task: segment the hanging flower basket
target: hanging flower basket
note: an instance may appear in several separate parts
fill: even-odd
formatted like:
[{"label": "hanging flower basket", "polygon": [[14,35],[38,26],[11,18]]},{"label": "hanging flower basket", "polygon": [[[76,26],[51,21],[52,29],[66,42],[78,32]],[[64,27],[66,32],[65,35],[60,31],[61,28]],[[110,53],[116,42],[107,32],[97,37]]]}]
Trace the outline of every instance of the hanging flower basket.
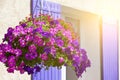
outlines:
[{"label": "hanging flower basket", "polygon": [[27,72],[29,74],[33,74],[34,72],[38,72],[43,68],[49,69],[50,66],[61,68],[63,65],[72,67],[78,77],[80,77],[82,73],[86,70],[87,67],[90,67],[90,62],[86,54],[86,52],[84,49],[80,49],[79,40],[77,36],[73,30],[72,26],[68,23],[67,23],[63,20],[57,19],[59,20],[55,20],[50,17],[52,16],[46,15],[41,15],[38,17],[33,18],[31,17],[27,18],[14,28],[10,27],[9,26],[8,30],[3,39],[3,41],[0,45],[0,61],[4,63],[7,67],[7,71],[10,73],[14,73],[15,70],[20,71],[21,75],[22,74],[25,72]]}]

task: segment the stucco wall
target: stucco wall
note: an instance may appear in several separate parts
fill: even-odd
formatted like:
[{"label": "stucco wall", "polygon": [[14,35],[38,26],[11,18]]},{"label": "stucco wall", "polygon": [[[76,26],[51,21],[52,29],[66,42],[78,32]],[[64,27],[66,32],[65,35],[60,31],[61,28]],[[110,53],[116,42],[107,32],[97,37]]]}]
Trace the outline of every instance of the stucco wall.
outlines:
[{"label": "stucco wall", "polygon": [[[9,26],[13,27],[19,23],[19,21],[20,21],[30,14],[30,0],[0,0],[0,43],[4,35],[5,32],[6,34],[7,29]],[[30,80],[30,76],[27,75],[27,73],[23,75],[20,75],[19,72],[15,72],[15,74],[13,74],[7,73],[6,68],[1,62],[0,65],[0,80]]]}]

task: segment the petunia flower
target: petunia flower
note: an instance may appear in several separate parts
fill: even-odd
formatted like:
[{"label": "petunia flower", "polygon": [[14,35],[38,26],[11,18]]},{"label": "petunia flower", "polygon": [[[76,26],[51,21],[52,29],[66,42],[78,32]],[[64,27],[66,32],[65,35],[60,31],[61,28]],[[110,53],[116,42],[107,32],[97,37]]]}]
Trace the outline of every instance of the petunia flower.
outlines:
[{"label": "petunia flower", "polygon": [[22,55],[22,51],[19,49],[14,49],[14,52],[13,52],[18,58],[18,56]]},{"label": "petunia flower", "polygon": [[6,70],[10,73],[14,73],[15,68],[14,67],[10,67]]},{"label": "petunia flower", "polygon": [[11,67],[15,67],[16,65],[16,61],[14,56],[9,56],[7,62],[8,66]]},{"label": "petunia flower", "polygon": [[64,58],[62,56],[61,58],[60,56],[59,61],[60,64],[64,62]]},{"label": "petunia flower", "polygon": [[36,47],[33,43],[32,45],[30,45],[28,49],[29,49],[29,52],[35,52],[37,48]]},{"label": "petunia flower", "polygon": [[41,54],[40,58],[43,60],[46,60],[44,61],[48,60],[48,55],[46,53],[42,53],[44,54]]},{"label": "petunia flower", "polygon": [[39,36],[34,36],[34,38],[33,43],[39,46],[43,46],[44,42]]}]

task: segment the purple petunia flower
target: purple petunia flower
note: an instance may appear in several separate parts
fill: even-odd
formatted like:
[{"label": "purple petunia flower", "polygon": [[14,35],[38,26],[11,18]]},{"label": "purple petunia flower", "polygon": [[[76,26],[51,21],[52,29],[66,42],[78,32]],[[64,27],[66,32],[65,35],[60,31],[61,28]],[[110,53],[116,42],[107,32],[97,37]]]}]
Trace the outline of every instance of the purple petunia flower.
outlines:
[{"label": "purple petunia flower", "polygon": [[68,31],[63,31],[63,35],[67,37],[69,41],[70,40],[72,39],[71,32],[67,30]]},{"label": "purple petunia flower", "polygon": [[43,31],[42,26],[39,27],[35,29],[34,29],[33,33],[39,32],[38,33],[44,32]]},{"label": "purple petunia flower", "polygon": [[24,69],[25,63],[23,62],[18,66],[17,70],[19,70],[22,75],[25,71]]},{"label": "purple petunia flower", "polygon": [[29,52],[35,52],[37,48],[35,48],[37,47],[33,44],[29,46]]},{"label": "purple petunia flower", "polygon": [[23,28],[27,26],[27,24],[26,23],[22,23],[21,25]]},{"label": "purple petunia flower", "polygon": [[54,20],[50,22],[51,25],[55,25],[59,23],[59,21],[58,20]]},{"label": "purple petunia flower", "polygon": [[25,58],[28,60],[32,60],[36,58],[37,56],[38,58],[38,54],[35,52],[28,52],[30,53],[26,53]]},{"label": "purple petunia flower", "polygon": [[7,61],[7,58],[2,51],[1,49],[0,52],[0,61],[4,63]]},{"label": "purple petunia flower", "polygon": [[20,32],[16,30],[15,31],[14,29],[13,34],[15,37],[20,35]]},{"label": "purple petunia flower", "polygon": [[31,53],[27,53],[25,56],[25,58],[28,60],[33,60],[34,59],[39,55],[35,52]]},{"label": "purple petunia flower", "polygon": [[8,37],[8,44],[10,44],[11,45],[15,38],[11,35],[11,36]]},{"label": "purple petunia flower", "polygon": [[44,53],[43,54],[42,53],[40,57],[42,60],[46,60],[44,61],[48,60],[48,55]]},{"label": "purple petunia flower", "polygon": [[26,27],[25,32],[30,33],[32,33],[34,29],[32,26],[27,28]]},{"label": "purple petunia flower", "polygon": [[7,34],[4,35],[6,36],[4,36],[6,40],[9,36],[11,36],[14,30],[11,26],[9,29],[8,27]]},{"label": "purple petunia flower", "polygon": [[34,43],[39,46],[43,46],[44,41],[38,36],[34,36],[34,38],[33,43]]},{"label": "purple petunia flower", "polygon": [[50,38],[52,36],[51,33],[47,32],[42,32],[40,33],[43,37]]},{"label": "purple petunia flower", "polygon": [[10,52],[12,48],[12,46],[8,44],[1,44],[1,48],[3,51],[4,52]]},{"label": "purple petunia flower", "polygon": [[73,46],[77,48],[81,47],[80,46],[78,41],[77,40],[73,40],[72,43]]},{"label": "purple petunia flower", "polygon": [[70,54],[71,52],[70,48],[68,47],[64,49],[65,53]]},{"label": "purple petunia flower", "polygon": [[45,45],[47,46],[51,46],[51,42],[49,41],[48,43],[47,41]]},{"label": "purple petunia flower", "polygon": [[22,51],[19,49],[15,49],[13,53],[18,57],[21,55],[22,55]]},{"label": "purple petunia flower", "polygon": [[13,40],[13,38],[12,34],[14,30],[12,27],[8,28],[7,33],[7,34],[4,35],[3,42],[5,41],[9,41],[10,40],[11,42],[11,37]]},{"label": "purple petunia flower", "polygon": [[50,41],[51,45],[54,45],[55,41],[56,40],[52,37],[51,36]]},{"label": "purple petunia flower", "polygon": [[9,27],[7,31],[7,32],[10,36],[14,30],[12,27]]},{"label": "purple petunia flower", "polygon": [[32,41],[33,39],[33,35],[26,35],[25,38],[26,41]]},{"label": "purple petunia flower", "polygon": [[28,72],[28,74],[33,74],[34,73],[34,69],[29,67],[30,66],[24,66],[24,70]]},{"label": "purple petunia flower", "polygon": [[53,36],[54,35],[56,34],[58,30],[55,28],[50,28],[50,32]]},{"label": "purple petunia flower", "polygon": [[10,73],[14,73],[15,67],[10,67],[6,70]]},{"label": "purple petunia flower", "polygon": [[56,54],[56,48],[53,46],[51,49],[51,53],[54,57]]},{"label": "purple petunia flower", "polygon": [[15,57],[13,56],[9,56],[7,62],[8,66],[11,67],[15,67],[16,65]]},{"label": "purple petunia flower", "polygon": [[73,65],[76,66],[80,64],[80,56],[78,55],[74,55],[72,56],[73,58]]},{"label": "purple petunia flower", "polygon": [[51,48],[49,47],[45,47],[44,49],[44,53],[48,54],[51,53]]},{"label": "purple petunia flower", "polygon": [[80,49],[80,51],[82,54],[86,54],[86,51],[84,49]]},{"label": "purple petunia flower", "polygon": [[20,45],[21,47],[25,47],[26,46],[26,42],[24,38],[22,36],[19,40]]},{"label": "purple petunia flower", "polygon": [[84,61],[88,60],[88,58],[86,54],[86,51],[84,49],[80,49],[80,55],[82,59],[80,60]]},{"label": "purple petunia flower", "polygon": [[91,64],[90,60],[87,60],[86,65],[86,67],[90,67],[91,65]]},{"label": "purple petunia flower", "polygon": [[35,24],[39,26],[42,25],[46,24],[44,23],[46,22],[37,21]]},{"label": "purple petunia flower", "polygon": [[40,66],[36,66],[34,67],[35,71],[35,72],[39,72],[41,69],[41,67]]},{"label": "purple petunia flower", "polygon": [[22,26],[16,26],[16,27],[13,32],[13,34],[16,38],[16,36],[20,36],[20,34],[25,34],[24,29]]},{"label": "purple petunia flower", "polygon": [[62,40],[59,38],[57,38],[56,41],[57,46],[62,47],[63,47],[64,43],[63,40]]}]

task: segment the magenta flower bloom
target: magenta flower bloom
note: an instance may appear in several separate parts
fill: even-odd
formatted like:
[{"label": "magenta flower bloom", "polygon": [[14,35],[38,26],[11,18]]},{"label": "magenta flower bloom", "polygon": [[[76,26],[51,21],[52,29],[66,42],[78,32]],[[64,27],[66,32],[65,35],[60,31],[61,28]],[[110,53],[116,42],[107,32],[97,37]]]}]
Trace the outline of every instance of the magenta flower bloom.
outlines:
[{"label": "magenta flower bloom", "polygon": [[64,58],[62,56],[61,58],[60,56],[59,61],[60,64],[64,62]]},{"label": "magenta flower bloom", "polygon": [[25,47],[26,46],[26,42],[24,38],[22,36],[19,40],[20,45],[21,47]]},{"label": "magenta flower bloom", "polygon": [[4,63],[7,61],[7,57],[5,56],[5,52],[4,54],[1,50],[0,53],[0,61]]},{"label": "magenta flower bloom", "polygon": [[46,45],[47,46],[51,46],[52,45],[51,42],[47,42]]},{"label": "magenta flower bloom", "polygon": [[6,70],[10,73],[14,73],[15,68],[14,67],[10,67]]},{"label": "magenta flower bloom", "polygon": [[35,52],[28,52],[30,53],[26,53],[25,58],[28,60],[32,60],[36,58],[37,56],[38,58],[38,54]]},{"label": "magenta flower bloom", "polygon": [[46,61],[47,59],[48,61],[48,57],[47,54],[43,53],[40,57],[41,59]]},{"label": "magenta flower bloom", "polygon": [[50,28],[50,32],[53,36],[54,35],[56,34],[58,30],[55,28]]},{"label": "magenta flower bloom", "polygon": [[22,51],[19,49],[15,49],[13,53],[18,57],[18,56],[22,55]]},{"label": "magenta flower bloom", "polygon": [[76,67],[79,63],[80,65],[80,56],[78,55],[74,55],[72,56],[73,58],[73,65]]},{"label": "magenta flower bloom", "polygon": [[54,57],[56,54],[56,48],[53,46],[51,49],[51,53]]},{"label": "magenta flower bloom", "polygon": [[55,39],[51,37],[50,40],[51,45],[54,45],[55,41]]},{"label": "magenta flower bloom", "polygon": [[75,48],[79,48],[80,46],[78,41],[77,40],[73,40],[72,43],[72,44]]},{"label": "magenta flower bloom", "polygon": [[9,56],[11,57],[8,57],[7,63],[10,68],[11,66],[11,68],[16,66],[16,64],[15,57],[13,56]]},{"label": "magenta flower bloom", "polygon": [[35,23],[35,24],[40,26],[45,24],[45,22],[39,21]]},{"label": "magenta flower bloom", "polygon": [[32,26],[30,27],[25,29],[25,32],[30,33],[32,33],[34,29]]},{"label": "magenta flower bloom", "polygon": [[13,34],[15,37],[20,36],[20,35],[22,31],[24,35],[24,30],[22,26],[16,26],[16,27],[13,32]]},{"label": "magenta flower bloom", "polygon": [[38,45],[39,46],[43,46],[44,41],[38,36],[34,36],[34,41],[33,39],[34,44]]},{"label": "magenta flower bloom", "polygon": [[58,20],[54,20],[50,22],[51,25],[55,25],[59,23]]},{"label": "magenta flower bloom", "polygon": [[5,52],[10,52],[10,51],[12,48],[12,46],[8,44],[1,44],[0,46],[2,51]]},{"label": "magenta flower bloom", "polygon": [[59,38],[57,38],[56,41],[57,46],[62,47],[63,47],[64,43],[63,40],[62,40]]},{"label": "magenta flower bloom", "polygon": [[35,48],[37,47],[33,44],[29,46],[29,52],[35,52],[37,48]]},{"label": "magenta flower bloom", "polygon": [[26,42],[31,41],[33,40],[33,35],[26,35],[25,37],[25,41],[28,41]]},{"label": "magenta flower bloom", "polygon": [[63,31],[63,35],[66,36],[70,41],[72,38],[70,31]]},{"label": "magenta flower bloom", "polygon": [[70,54],[71,52],[70,48],[68,47],[64,49],[65,53]]},{"label": "magenta flower bloom", "polygon": [[19,70],[22,75],[25,71],[24,69],[25,63],[23,62],[18,66],[17,70]]}]

